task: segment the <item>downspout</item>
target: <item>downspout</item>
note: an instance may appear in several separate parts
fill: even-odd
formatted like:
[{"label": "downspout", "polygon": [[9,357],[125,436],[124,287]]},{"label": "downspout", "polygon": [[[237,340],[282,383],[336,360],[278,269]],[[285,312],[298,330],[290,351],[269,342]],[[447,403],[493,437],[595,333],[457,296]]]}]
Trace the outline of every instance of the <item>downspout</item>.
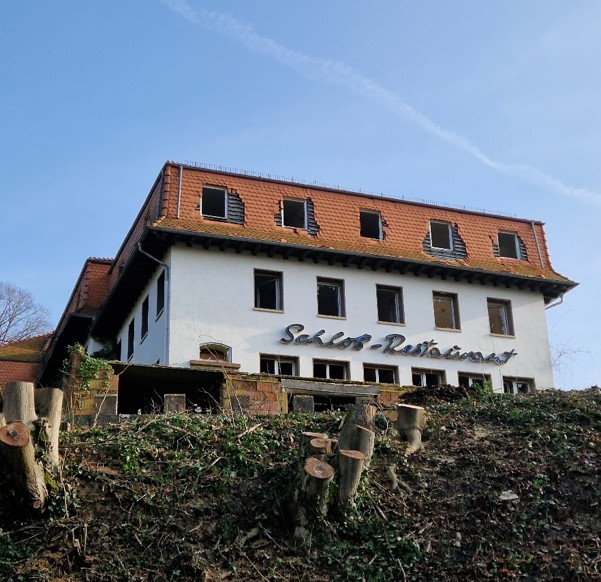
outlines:
[{"label": "downspout", "polygon": [[179,168],[178,191],[177,197],[177,201],[176,218],[179,219],[180,217],[181,195],[182,191],[183,165],[180,165]]},{"label": "downspout", "polygon": [[164,363],[168,365],[169,362],[170,325],[170,306],[171,302],[170,291],[171,286],[170,281],[170,272],[169,265],[153,256],[144,250],[140,241],[138,241],[138,251],[142,254],[164,267],[166,287],[165,294],[165,319],[166,317],[165,331]]},{"label": "downspout", "polygon": [[545,267],[543,261],[539,242],[537,234],[535,229],[535,225],[534,220],[530,222],[534,237],[538,255],[540,264],[541,264],[541,268],[544,269]]},{"label": "downspout", "polygon": [[564,297],[564,293],[560,294],[557,301],[551,303],[545,307],[545,310],[547,310],[553,307],[555,307],[562,304],[563,302]]}]

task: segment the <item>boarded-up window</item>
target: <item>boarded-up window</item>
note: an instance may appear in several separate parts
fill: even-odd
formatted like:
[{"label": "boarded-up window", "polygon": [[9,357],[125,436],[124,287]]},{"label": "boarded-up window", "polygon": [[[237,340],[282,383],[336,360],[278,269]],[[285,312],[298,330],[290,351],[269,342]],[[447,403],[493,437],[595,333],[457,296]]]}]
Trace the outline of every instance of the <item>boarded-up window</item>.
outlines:
[{"label": "boarded-up window", "polygon": [[460,329],[460,324],[458,302],[457,295],[455,294],[438,292],[434,291],[433,294],[433,299],[435,327],[446,329]]},{"label": "boarded-up window", "polygon": [[505,335],[514,335],[514,332],[510,300],[488,299],[487,300],[490,327],[490,331],[492,334]]}]

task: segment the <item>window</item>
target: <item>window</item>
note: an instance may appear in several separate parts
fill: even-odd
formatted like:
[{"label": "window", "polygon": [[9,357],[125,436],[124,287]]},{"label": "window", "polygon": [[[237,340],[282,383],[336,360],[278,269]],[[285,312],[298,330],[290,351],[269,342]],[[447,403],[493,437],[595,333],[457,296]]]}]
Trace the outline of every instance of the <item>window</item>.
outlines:
[{"label": "window", "polygon": [[367,238],[378,239],[378,240],[383,238],[381,217],[379,213],[367,211],[360,211],[360,235]]},{"label": "window", "polygon": [[201,206],[201,210],[203,217],[227,219],[227,192],[225,188],[213,187],[203,187],[202,191]]},{"label": "window", "polygon": [[344,292],[344,281],[335,279],[317,278],[317,290],[318,314],[321,315],[339,317],[345,317]]},{"label": "window", "polygon": [[294,227],[303,229],[307,229],[306,207],[306,203],[304,200],[292,199],[283,199],[282,225],[288,227]]},{"label": "window", "polygon": [[298,374],[298,360],[295,358],[283,356],[271,355],[260,355],[260,369],[261,373],[293,376]]},{"label": "window", "polygon": [[499,255],[500,257],[519,259],[520,257],[520,247],[517,235],[514,233],[498,232]]},{"label": "window", "polygon": [[401,288],[395,287],[376,285],[378,320],[379,322],[396,323],[404,323],[404,314]]},{"label": "window", "polygon": [[450,224],[445,222],[430,221],[430,230],[431,246],[434,248],[452,250],[452,240]]},{"label": "window", "polygon": [[199,358],[202,360],[208,360],[222,362],[231,362],[231,348],[225,344],[217,343],[202,343],[199,347]]},{"label": "window", "polygon": [[142,342],[148,333],[149,319],[149,298],[150,297],[146,296],[142,304],[142,310],[141,333],[141,340]]},{"label": "window", "polygon": [[254,306],[259,309],[278,310],[283,310],[282,273],[276,272],[255,270],[254,275],[255,293]]},{"label": "window", "polygon": [[477,374],[463,373],[459,372],[458,376],[458,380],[459,386],[467,388],[473,387],[477,385],[484,387],[485,384],[490,385],[491,381],[490,375],[482,374]]},{"label": "window", "polygon": [[163,271],[158,278],[157,283],[157,291],[156,314],[157,319],[162,313],[164,308],[165,300],[165,271]]},{"label": "window", "polygon": [[527,378],[513,378],[503,377],[503,385],[504,393],[509,394],[526,394],[534,391],[534,380]]},{"label": "window", "polygon": [[444,384],[444,372],[439,370],[432,370],[412,368],[412,384],[415,386],[429,387]]},{"label": "window", "polygon": [[433,298],[435,325],[436,328],[447,329],[460,329],[460,325],[458,303],[457,295],[448,293],[436,292],[433,292]]},{"label": "window", "polygon": [[368,382],[385,383],[393,384],[397,383],[398,371],[396,367],[391,366],[387,366],[364,364],[364,381]]},{"label": "window", "polygon": [[121,340],[118,340],[116,344],[116,357],[119,362],[122,358],[122,344]]},{"label": "window", "polygon": [[134,351],[135,324],[135,319],[132,319],[128,327],[128,341],[127,356],[128,362],[132,358]]},{"label": "window", "polygon": [[511,302],[506,300],[492,299],[488,298],[487,301],[490,329],[490,334],[513,336],[514,332],[511,307]]},{"label": "window", "polygon": [[331,361],[321,360],[314,360],[313,365],[313,377],[318,378],[343,380],[348,378],[348,362]]}]

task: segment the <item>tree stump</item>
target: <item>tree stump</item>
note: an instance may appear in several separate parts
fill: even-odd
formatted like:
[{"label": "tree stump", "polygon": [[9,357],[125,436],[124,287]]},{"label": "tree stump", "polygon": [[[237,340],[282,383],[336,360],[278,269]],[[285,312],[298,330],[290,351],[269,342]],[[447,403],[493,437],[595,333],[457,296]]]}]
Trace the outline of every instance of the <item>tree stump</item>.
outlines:
[{"label": "tree stump", "polygon": [[46,420],[43,427],[47,437],[48,444],[47,451],[49,459],[53,465],[59,465],[59,434],[62,415],[63,391],[56,388],[42,388],[35,390],[34,400],[40,417]]},{"label": "tree stump", "polygon": [[7,423],[17,420],[26,424],[29,429],[33,428],[33,424],[37,417],[35,410],[34,385],[29,382],[13,382],[7,384],[5,387],[3,411],[4,416]]},{"label": "tree stump", "polygon": [[344,506],[348,506],[352,505],[358,489],[359,485],[365,457],[363,453],[355,450],[339,450],[338,459],[341,473],[338,494],[340,503]]},{"label": "tree stump", "polygon": [[375,444],[375,433],[371,430],[362,426],[357,426],[355,436],[356,444],[355,449],[364,454],[365,458],[363,467],[366,471],[370,466]]},{"label": "tree stump", "polygon": [[7,424],[0,429],[0,450],[13,472],[16,484],[28,497],[34,509],[39,509],[44,506],[48,495],[44,479],[44,473],[41,467],[36,461],[34,448],[27,425],[18,421]]},{"label": "tree stump", "polygon": [[422,441],[422,432],[426,424],[426,420],[425,409],[421,407],[405,404],[399,404],[397,407],[397,417],[396,426],[402,440],[406,440],[408,443],[407,453],[411,453],[423,448]]}]

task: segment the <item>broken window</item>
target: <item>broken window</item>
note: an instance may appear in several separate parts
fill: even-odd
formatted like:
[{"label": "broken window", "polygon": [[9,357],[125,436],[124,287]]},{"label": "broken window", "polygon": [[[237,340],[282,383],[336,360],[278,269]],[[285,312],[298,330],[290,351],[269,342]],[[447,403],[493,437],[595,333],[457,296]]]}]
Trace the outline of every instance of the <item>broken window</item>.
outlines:
[{"label": "broken window", "polygon": [[317,378],[332,379],[336,379],[343,380],[348,378],[348,362],[331,361],[321,360],[314,360],[313,365],[313,376]]},{"label": "broken window", "polygon": [[433,294],[434,316],[436,328],[449,329],[460,329],[460,325],[458,303],[457,295],[455,294],[438,292],[434,291]]},{"label": "broken window", "polygon": [[149,298],[150,297],[146,296],[142,304],[142,310],[141,333],[141,340],[142,342],[148,333],[149,323]]},{"label": "broken window", "polygon": [[254,274],[255,296],[254,304],[255,308],[273,310],[283,310],[282,273],[278,272],[255,270]]},{"label": "broken window", "polygon": [[360,211],[360,235],[363,237],[375,239],[382,239],[382,223],[380,214],[378,212],[366,211]]},{"label": "broken window", "polygon": [[504,393],[509,394],[526,394],[534,391],[534,380],[529,378],[517,378],[503,377],[503,385]]},{"label": "broken window", "polygon": [[444,372],[439,370],[432,370],[412,368],[412,384],[415,386],[429,387],[444,384]]},{"label": "broken window", "polygon": [[306,229],[307,226],[306,200],[290,199],[283,199],[282,218],[282,226]]},{"label": "broken window", "polygon": [[289,357],[272,355],[260,355],[260,371],[263,373],[269,374],[293,376],[297,375],[298,363],[298,359]]},{"label": "broken window", "polygon": [[156,315],[157,319],[162,313],[164,308],[165,302],[165,271],[163,271],[158,278],[157,283],[157,292]]},{"label": "broken window", "polygon": [[368,382],[396,384],[397,382],[398,372],[396,367],[390,366],[373,365],[365,364],[364,367],[364,381]]},{"label": "broken window", "polygon": [[203,187],[202,191],[201,206],[201,210],[203,217],[227,219],[227,191],[225,188],[217,187]]},{"label": "broken window", "polygon": [[392,287],[388,286],[376,285],[378,320],[379,322],[394,323],[404,323],[404,317],[402,295],[402,289],[398,287]]},{"label": "broken window", "polygon": [[500,335],[506,335],[513,336],[514,332],[511,308],[511,302],[507,300],[492,299],[488,298],[487,301],[490,329],[490,333]]},{"label": "broken window", "polygon": [[135,318],[129,323],[128,330],[128,336],[127,341],[128,345],[127,352],[127,356],[128,362],[132,358],[134,351],[135,329]]},{"label": "broken window", "polygon": [[452,250],[452,236],[450,224],[445,222],[430,221],[430,234],[431,246],[434,248]]},{"label": "broken window", "polygon": [[519,259],[520,257],[520,245],[516,233],[498,232],[499,255],[500,257]]},{"label": "broken window", "polygon": [[344,292],[344,281],[335,279],[328,279],[317,277],[317,291],[318,313],[320,315],[340,317],[345,317]]}]

